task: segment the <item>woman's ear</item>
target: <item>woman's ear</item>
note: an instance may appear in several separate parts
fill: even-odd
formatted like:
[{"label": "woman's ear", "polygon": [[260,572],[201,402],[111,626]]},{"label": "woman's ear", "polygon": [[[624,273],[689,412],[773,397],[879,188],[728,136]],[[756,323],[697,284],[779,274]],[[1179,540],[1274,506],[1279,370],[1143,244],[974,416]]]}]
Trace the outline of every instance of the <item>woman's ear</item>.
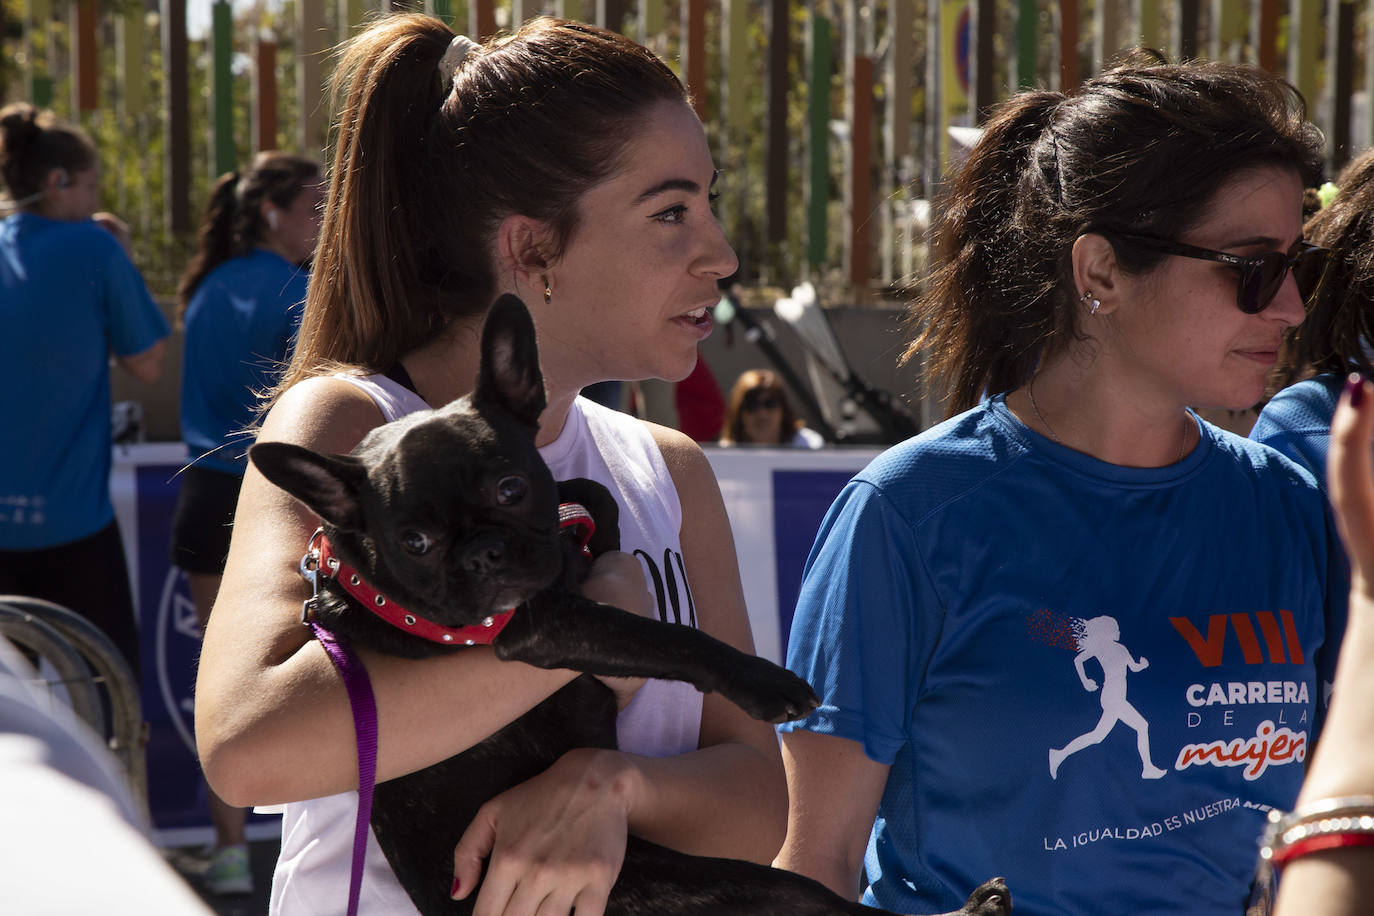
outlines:
[{"label": "woman's ear", "polygon": [[546,255],[548,232],[546,225],[541,221],[522,215],[511,215],[504,219],[498,229],[497,243],[499,263],[503,274],[509,273],[528,283],[542,286],[544,282],[540,277],[548,271],[550,264]]},{"label": "woman's ear", "polygon": [[1123,288],[1123,279],[1113,246],[1104,236],[1096,233],[1085,233],[1075,240],[1071,253],[1076,296],[1080,305],[1093,316],[1101,316],[1113,313],[1119,304]]}]

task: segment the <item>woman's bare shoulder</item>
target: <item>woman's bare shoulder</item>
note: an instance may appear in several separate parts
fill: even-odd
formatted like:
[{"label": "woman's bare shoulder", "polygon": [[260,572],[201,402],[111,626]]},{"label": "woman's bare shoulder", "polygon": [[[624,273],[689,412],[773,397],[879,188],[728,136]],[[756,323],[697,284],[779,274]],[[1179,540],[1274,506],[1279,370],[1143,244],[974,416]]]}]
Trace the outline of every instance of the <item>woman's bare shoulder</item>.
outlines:
[{"label": "woman's bare shoulder", "polygon": [[347,453],[372,429],[386,422],[381,410],[368,394],[356,385],[334,376],[316,376],[298,382],[280,395],[264,419],[257,441],[282,441],[295,443],[320,451],[338,453]]}]

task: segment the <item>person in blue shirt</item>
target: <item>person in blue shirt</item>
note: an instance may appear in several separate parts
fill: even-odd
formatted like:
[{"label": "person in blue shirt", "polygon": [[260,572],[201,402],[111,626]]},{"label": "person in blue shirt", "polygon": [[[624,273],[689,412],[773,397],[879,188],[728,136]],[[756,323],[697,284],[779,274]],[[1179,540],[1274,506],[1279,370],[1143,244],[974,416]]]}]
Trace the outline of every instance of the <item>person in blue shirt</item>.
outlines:
[{"label": "person in blue shirt", "polygon": [[1325,487],[1327,453],[1331,420],[1347,376],[1350,372],[1374,373],[1369,331],[1374,313],[1374,228],[1369,217],[1374,204],[1374,149],[1351,161],[1338,176],[1335,196],[1309,219],[1303,228],[1308,240],[1332,250],[1331,264],[1306,320],[1291,333],[1284,350],[1279,373],[1283,387],[1266,403],[1249,436],[1274,448],[1303,466]]},{"label": "person in blue shirt", "polygon": [[97,149],[85,133],[24,102],[0,109],[0,172],[13,212],[0,223],[0,361],[5,373],[0,393],[6,447],[0,453],[0,594],[20,594],[53,601],[86,616],[107,634],[138,675],[138,631],[123,547],[109,491],[112,446],[110,361],[148,385],[160,378],[169,327],[117,233],[123,226],[112,218],[93,219],[99,209],[100,173]]},{"label": "person in blue shirt", "polygon": [[1329,516],[1312,476],[1274,451],[1203,422],[1189,407],[1241,408],[1258,402],[1285,332],[1303,319],[1305,288],[1324,256],[1302,244],[1302,191],[1322,166],[1323,144],[1293,87],[1257,69],[1217,63],[1171,65],[1137,53],[1068,93],[1029,90],[1008,100],[992,115],[937,212],[938,267],[912,314],[919,335],[907,353],[924,359],[953,416],[877,458],[847,485],[825,518],[808,561],[787,651],[787,667],[811,681],[822,703],[809,718],[780,727],[791,802],[788,836],[777,861],[869,903],[904,912],[950,911],[983,876],[1004,875],[1020,914],[1066,916],[1108,913],[1239,914],[1246,904],[1267,811],[1294,803],[1330,679]]},{"label": "person in blue shirt", "polygon": [[[246,170],[224,174],[214,186],[199,233],[199,245],[181,280],[178,293],[184,332],[184,354],[180,409],[181,430],[189,451],[173,516],[171,562],[186,572],[192,599],[204,626],[219,590],[238,497],[261,395],[274,387],[293,343],[307,289],[308,267],[318,236],[323,191],[317,162],[281,152],[261,152]],[[217,894],[250,893],[252,881],[244,830],[246,809],[228,806],[211,791],[207,794],[217,837],[205,879],[207,888]]]}]

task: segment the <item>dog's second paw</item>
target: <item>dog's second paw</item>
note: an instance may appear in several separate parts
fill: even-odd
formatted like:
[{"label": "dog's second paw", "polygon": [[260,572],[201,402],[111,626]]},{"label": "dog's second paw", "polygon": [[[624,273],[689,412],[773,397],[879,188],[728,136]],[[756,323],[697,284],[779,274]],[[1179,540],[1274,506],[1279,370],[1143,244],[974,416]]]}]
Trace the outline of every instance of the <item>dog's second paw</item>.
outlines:
[{"label": "dog's second paw", "polygon": [[720,687],[720,693],[754,718],[775,724],[802,718],[818,706],[819,701],[811,687],[806,681],[786,669],[764,659],[748,656],[746,663],[733,671]]}]

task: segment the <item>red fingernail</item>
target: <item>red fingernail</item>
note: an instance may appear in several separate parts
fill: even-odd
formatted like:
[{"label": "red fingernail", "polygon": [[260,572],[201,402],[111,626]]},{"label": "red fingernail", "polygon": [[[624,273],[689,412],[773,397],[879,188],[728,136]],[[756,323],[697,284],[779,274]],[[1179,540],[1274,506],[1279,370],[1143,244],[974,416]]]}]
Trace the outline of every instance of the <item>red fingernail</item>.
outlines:
[{"label": "red fingernail", "polygon": [[456,898],[461,889],[461,882],[459,878],[455,877],[453,881],[450,896]]},{"label": "red fingernail", "polygon": [[1352,407],[1359,407],[1363,402],[1365,396],[1364,381],[1362,376],[1358,373],[1351,373],[1347,380],[1346,388],[1349,395],[1349,400]]}]

